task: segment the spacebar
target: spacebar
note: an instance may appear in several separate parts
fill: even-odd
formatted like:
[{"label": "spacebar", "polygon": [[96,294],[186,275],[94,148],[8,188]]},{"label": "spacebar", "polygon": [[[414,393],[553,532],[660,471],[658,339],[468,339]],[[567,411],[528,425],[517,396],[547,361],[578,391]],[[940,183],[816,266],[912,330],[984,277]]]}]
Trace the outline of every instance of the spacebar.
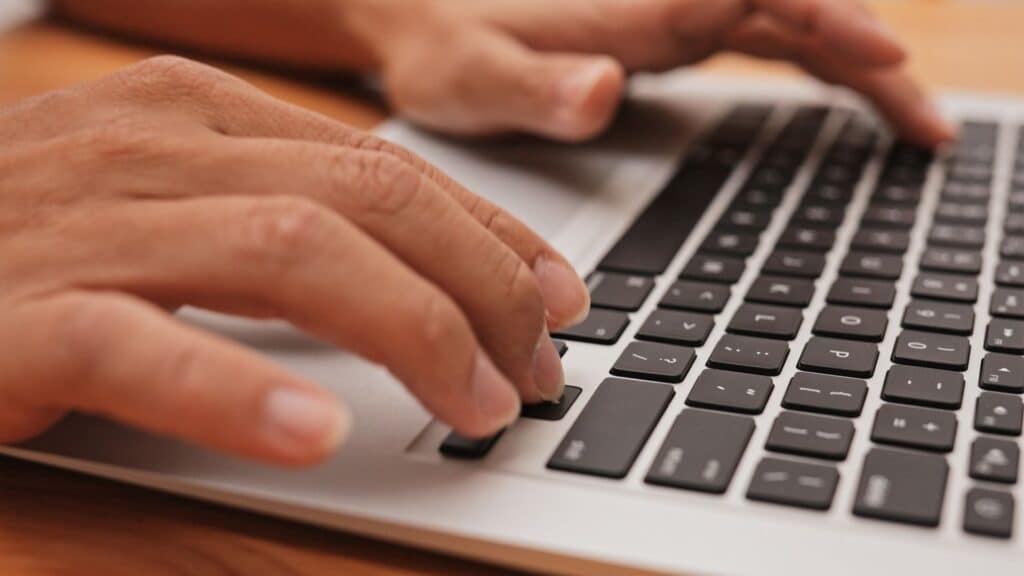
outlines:
[{"label": "spacebar", "polygon": [[548,468],[615,478],[620,478],[626,475],[643,446],[674,394],[672,386],[649,382],[608,378],[600,384],[548,463]]},{"label": "spacebar", "polygon": [[611,249],[599,265],[600,269],[648,275],[659,275],[665,270],[728,176],[728,169],[711,168],[683,167]]}]

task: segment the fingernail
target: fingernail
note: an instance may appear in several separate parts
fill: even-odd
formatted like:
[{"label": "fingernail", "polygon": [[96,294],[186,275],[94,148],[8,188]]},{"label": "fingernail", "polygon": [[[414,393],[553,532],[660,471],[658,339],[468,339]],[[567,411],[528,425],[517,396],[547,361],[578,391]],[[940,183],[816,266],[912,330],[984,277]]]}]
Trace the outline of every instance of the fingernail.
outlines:
[{"label": "fingernail", "polygon": [[482,350],[478,350],[471,385],[472,392],[480,417],[495,431],[511,423],[518,417],[520,410],[520,399],[518,393],[510,382],[501,374],[488,357]]},{"label": "fingernail", "polygon": [[556,120],[559,124],[566,126],[574,126],[580,122],[579,118],[581,114],[581,105],[586,101],[602,78],[608,71],[608,66],[604,63],[596,62],[577,67],[561,79],[558,89],[559,101]]},{"label": "fingernail", "polygon": [[533,268],[535,276],[538,280],[542,296],[549,320],[553,327],[559,328],[578,323],[588,315],[590,304],[590,296],[587,287],[574,270],[564,263],[541,255],[535,260]]},{"label": "fingernail", "polygon": [[564,385],[564,373],[559,355],[548,333],[545,330],[542,334],[534,353],[532,372],[535,384],[542,399],[549,401],[557,400],[562,396]]},{"label": "fingernail", "polygon": [[265,401],[264,410],[265,422],[271,439],[278,446],[299,456],[329,452],[342,443],[349,431],[350,417],[342,405],[325,395],[311,393],[293,388],[282,387],[271,391]]}]

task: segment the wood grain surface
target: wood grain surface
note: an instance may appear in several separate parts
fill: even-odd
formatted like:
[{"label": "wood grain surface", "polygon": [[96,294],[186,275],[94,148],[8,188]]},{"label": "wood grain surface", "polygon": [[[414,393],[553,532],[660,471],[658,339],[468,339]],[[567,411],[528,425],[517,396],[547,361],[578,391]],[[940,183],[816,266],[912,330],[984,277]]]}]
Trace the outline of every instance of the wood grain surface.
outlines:
[{"label": "wood grain surface", "polygon": [[[371,574],[380,575],[501,573],[499,569],[348,535],[293,524],[0,457],[0,574],[15,576],[54,574],[101,574],[105,575],[176,574],[248,575],[271,574]],[[874,6],[912,49],[912,72],[932,87],[981,91],[1024,92],[1024,41],[1019,28],[1024,19],[1024,3],[1006,1],[876,0]],[[102,36],[49,21],[25,26],[0,39],[0,104],[103,75],[166,49]],[[272,94],[359,127],[369,128],[387,116],[380,100],[351,80],[291,75],[276,70],[205,59],[244,77]],[[704,65],[707,69],[735,74],[793,74],[789,66],[760,64],[734,56],[720,56]]]}]

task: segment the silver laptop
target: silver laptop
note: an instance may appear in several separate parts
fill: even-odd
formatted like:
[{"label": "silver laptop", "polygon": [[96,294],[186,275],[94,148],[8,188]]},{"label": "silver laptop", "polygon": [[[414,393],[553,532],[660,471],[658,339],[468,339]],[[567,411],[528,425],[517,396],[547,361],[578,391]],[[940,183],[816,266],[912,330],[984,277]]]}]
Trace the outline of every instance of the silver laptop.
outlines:
[{"label": "silver laptop", "polygon": [[635,79],[621,119],[606,137],[580,148],[523,138],[467,143],[427,135],[397,121],[382,126],[380,133],[419,152],[476,191],[504,205],[552,241],[588,279],[595,308],[582,324],[560,333],[568,388],[561,402],[524,408],[523,417],[493,439],[463,439],[432,418],[385,371],[279,324],[253,322],[189,310],[185,319],[237,339],[346,398],[357,420],[349,445],[323,465],[304,471],[282,470],[230,458],[83,415],[72,416],[38,439],[2,451],[22,458],[291,519],[521,568],[567,573],[864,574],[1019,574],[1024,568],[1024,524],[1014,502],[1024,497],[1018,477],[1024,379],[1024,103],[1007,98],[946,95],[942,106],[964,126],[960,142],[937,155],[894,140],[858,101],[845,93],[809,84],[716,79],[683,73]]}]

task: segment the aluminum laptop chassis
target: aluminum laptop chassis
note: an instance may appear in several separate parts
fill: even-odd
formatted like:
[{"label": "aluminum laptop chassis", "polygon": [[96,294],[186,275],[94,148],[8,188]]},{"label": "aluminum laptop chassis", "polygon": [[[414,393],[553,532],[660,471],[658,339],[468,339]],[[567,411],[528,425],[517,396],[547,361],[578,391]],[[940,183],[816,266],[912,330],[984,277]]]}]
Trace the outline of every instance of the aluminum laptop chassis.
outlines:
[{"label": "aluminum laptop chassis", "polygon": [[[611,480],[546,469],[545,464],[591,394],[731,199],[765,141],[765,133],[722,189],[615,346],[571,343],[564,362],[568,382],[584,391],[562,421],[519,420],[481,462],[446,460],[437,450],[448,429],[433,420],[385,371],[304,337],[282,324],[260,324],[187,310],[183,316],[256,347],[280,363],[343,396],[357,419],[349,444],[326,464],[304,471],[276,469],[232,459],[85,416],[71,416],[42,437],[2,452],[21,458],[295,520],[522,568],[571,573],[673,572],[731,574],[1009,574],[1024,571],[1024,514],[1017,514],[1015,538],[1001,541],[967,535],[961,530],[964,495],[973,483],[966,472],[980,359],[1000,227],[1011,154],[1024,113],[1023,101],[950,95],[942,103],[954,116],[1001,121],[995,190],[966,390],[954,452],[946,456],[950,469],[940,527],[920,528],[855,517],[851,511],[882,382],[936,197],[936,167],[932,168],[885,338],[849,456],[838,464],[841,479],[830,510],[817,512],[749,501],[744,495],[801,350],[866,202],[881,161],[871,160],[853,198],[784,369],[726,494],[712,495],[644,484],[643,478],[709,354],[773,246],[839,119],[834,112],[775,216],[696,361],[625,479]],[[669,177],[687,141],[738,101],[778,104],[766,134],[779,126],[797,103],[822,103],[854,109],[859,105],[844,94],[808,84],[710,78],[691,73],[636,78],[630,108],[610,135],[586,147],[568,148],[527,139],[466,145],[420,133],[397,121],[384,125],[378,132],[419,152],[477,191],[505,205],[548,237],[584,274],[589,272]],[[1007,489],[1024,501],[1024,491],[1019,484]]]}]

